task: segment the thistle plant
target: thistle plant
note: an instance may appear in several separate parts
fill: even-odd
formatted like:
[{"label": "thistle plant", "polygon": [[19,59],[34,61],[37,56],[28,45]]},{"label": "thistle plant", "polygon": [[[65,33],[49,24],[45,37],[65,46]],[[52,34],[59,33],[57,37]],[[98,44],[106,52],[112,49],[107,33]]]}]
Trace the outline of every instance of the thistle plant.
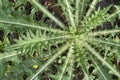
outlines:
[{"label": "thistle plant", "polygon": [[[54,11],[53,13],[49,12],[48,8],[40,3],[36,0],[19,0],[15,2],[15,6],[7,0],[0,0],[0,29],[4,31],[3,39],[0,43],[1,47],[0,48],[4,51],[1,51],[0,58],[0,67],[1,65],[0,74],[0,79],[5,80],[9,78],[11,80],[25,80],[23,79],[32,80],[45,80],[46,76],[50,80],[74,80],[76,76],[75,70],[78,68],[80,69],[84,80],[111,80],[120,78],[120,73],[118,70],[118,66],[115,61],[119,62],[120,58],[119,50],[120,46],[119,37],[118,35],[120,31],[119,27],[117,25],[113,26],[114,28],[109,30],[105,29],[95,30],[97,26],[101,25],[105,22],[110,22],[112,25],[115,19],[115,18],[119,16],[120,11],[118,6],[111,5],[102,9],[99,7],[96,11],[95,6],[101,0],[93,0],[92,2],[89,0],[57,0],[57,2],[54,6],[60,7],[59,9],[63,12],[60,16],[64,17],[64,22],[57,17],[56,17]],[[25,2],[30,2],[32,6],[32,10],[30,15],[25,15],[25,11],[24,6],[19,5],[27,3]],[[42,17],[40,21],[34,21],[34,13],[39,10],[43,13]],[[19,36],[15,38],[12,44],[11,42],[11,37],[8,35],[15,33]],[[49,26],[44,20],[47,16],[51,22]],[[111,10],[111,8],[117,9],[109,13],[107,12]],[[15,9],[17,6],[21,6],[16,10]]]}]

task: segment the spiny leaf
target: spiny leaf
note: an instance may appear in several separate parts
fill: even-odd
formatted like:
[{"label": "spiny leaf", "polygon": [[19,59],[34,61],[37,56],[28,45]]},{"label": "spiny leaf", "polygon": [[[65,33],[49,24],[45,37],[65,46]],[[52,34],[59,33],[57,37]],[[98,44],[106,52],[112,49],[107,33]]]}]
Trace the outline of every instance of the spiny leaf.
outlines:
[{"label": "spiny leaf", "polygon": [[50,59],[40,68],[39,69],[30,79],[31,80],[32,80],[37,77],[39,73],[40,73],[48,66],[60,55],[69,48],[70,44],[68,43],[60,49],[54,56]]},{"label": "spiny leaf", "polygon": [[0,53],[0,60],[13,57],[18,55],[22,53],[18,53],[17,51],[11,51],[13,52],[8,52]]},{"label": "spiny leaf", "polygon": [[110,15],[109,14],[107,14],[107,12],[110,8],[110,6],[108,7],[103,10],[101,10],[95,11],[95,14],[93,14],[89,17],[84,19],[83,23],[82,21],[83,31],[85,29],[86,32],[89,31],[94,28],[98,25],[102,24],[105,20],[106,22],[106,18]]},{"label": "spiny leaf", "polygon": [[[63,66],[62,71],[60,75],[58,80],[62,80],[64,78],[64,74],[66,71],[68,67],[67,68],[68,62],[70,64],[74,64],[68,61],[71,61],[73,58],[70,57],[73,55],[73,51],[72,46],[71,46],[67,55],[67,58]],[[70,77],[71,80],[72,76],[72,75],[67,76]],[[74,66],[69,66],[72,67]],[[69,73],[68,70],[67,72]],[[71,60],[69,59],[71,58]],[[72,74],[72,73],[71,72],[71,74]]]},{"label": "spiny leaf", "polygon": [[65,25],[55,17],[53,15],[52,13],[51,15],[50,11],[49,13],[47,9],[46,11],[46,8],[42,5],[40,3],[38,4],[39,3],[35,0],[31,0],[31,2],[32,2],[37,6],[39,6],[37,7],[41,10],[49,17],[54,21],[63,29],[65,29]]},{"label": "spiny leaf", "polygon": [[97,60],[99,60],[105,65],[113,72],[114,72],[114,74],[120,78],[120,73],[115,69],[106,61],[95,51],[92,47],[87,44],[83,45],[95,56],[99,59]]},{"label": "spiny leaf", "polygon": [[105,67],[98,62],[95,61],[97,61],[96,58],[94,60],[93,56],[89,55],[96,68],[93,73],[96,73],[97,75],[97,80],[112,80],[111,74],[109,72]]},{"label": "spiny leaf", "polygon": [[[28,51],[28,49],[31,49],[33,51],[35,48],[36,50],[37,45],[41,45],[37,47],[44,46],[41,48],[45,48],[47,44],[48,45],[51,46],[59,43],[59,40],[63,38],[64,37],[64,40],[66,38],[67,39],[71,37],[67,35],[68,36],[60,36],[55,37],[56,34],[52,33],[48,33],[45,31],[41,32],[43,31],[36,31],[36,34],[33,34],[32,31],[28,31],[25,36],[23,33],[19,38],[17,41],[17,39],[15,40],[16,44],[10,45],[11,46],[7,47],[7,50],[14,49],[14,50],[19,49],[24,50],[24,49]],[[49,40],[49,44],[48,42]]]}]

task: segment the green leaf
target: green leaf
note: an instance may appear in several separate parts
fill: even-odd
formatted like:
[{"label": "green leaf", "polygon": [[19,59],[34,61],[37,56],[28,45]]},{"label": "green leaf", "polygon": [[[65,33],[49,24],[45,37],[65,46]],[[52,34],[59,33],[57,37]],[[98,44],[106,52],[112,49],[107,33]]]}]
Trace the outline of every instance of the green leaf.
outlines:
[{"label": "green leaf", "polygon": [[112,76],[111,78],[112,74],[109,73],[108,69],[104,68],[106,67],[100,64],[102,63],[98,62],[97,61],[96,57],[94,60],[93,56],[89,55],[91,59],[94,64],[96,69],[94,71],[95,74],[97,74],[97,80],[112,80]]},{"label": "green leaf", "polygon": [[38,71],[29,79],[32,80],[38,76],[42,71],[54,61],[57,57],[63,53],[69,48],[70,44],[67,44],[61,48],[54,56],[53,54],[53,58],[52,56],[40,69],[39,67]]},{"label": "green leaf", "polygon": [[57,23],[62,29],[65,29],[65,25],[54,16],[53,17],[53,13],[52,15],[41,3],[37,4],[39,3],[35,0],[29,0],[35,4],[33,5],[35,5],[45,14],[51,19]]},{"label": "green leaf", "polygon": [[13,52],[8,52],[0,53],[0,60],[13,57],[18,55],[22,53],[18,53],[17,51],[11,51]]},{"label": "green leaf", "polygon": [[[42,46],[41,50],[44,48],[46,48],[46,45],[52,46],[54,42],[55,45],[57,45],[57,43],[58,45],[60,38],[62,43],[62,39],[63,41],[63,43],[66,38],[66,40],[70,38],[71,37],[67,35],[65,36],[59,36],[55,34],[53,33],[47,33],[45,30],[44,32],[40,31],[36,31],[36,34],[33,34],[32,31],[28,31],[26,35],[26,36],[22,34],[19,38],[17,41],[17,39],[15,40],[16,44],[11,45],[5,49],[10,50],[17,50],[15,49],[19,50],[20,48],[20,51],[24,51],[23,50],[27,51],[31,49],[32,53],[34,50],[34,48],[35,50],[37,46],[39,49],[41,45]],[[63,37],[65,39],[63,40]],[[56,35],[57,37],[54,36]]]},{"label": "green leaf", "polygon": [[120,78],[120,73],[115,69],[106,61],[95,51],[92,47],[87,44],[83,45],[95,56],[99,59],[97,60],[100,60],[102,63],[103,64],[111,70],[114,74]]}]

